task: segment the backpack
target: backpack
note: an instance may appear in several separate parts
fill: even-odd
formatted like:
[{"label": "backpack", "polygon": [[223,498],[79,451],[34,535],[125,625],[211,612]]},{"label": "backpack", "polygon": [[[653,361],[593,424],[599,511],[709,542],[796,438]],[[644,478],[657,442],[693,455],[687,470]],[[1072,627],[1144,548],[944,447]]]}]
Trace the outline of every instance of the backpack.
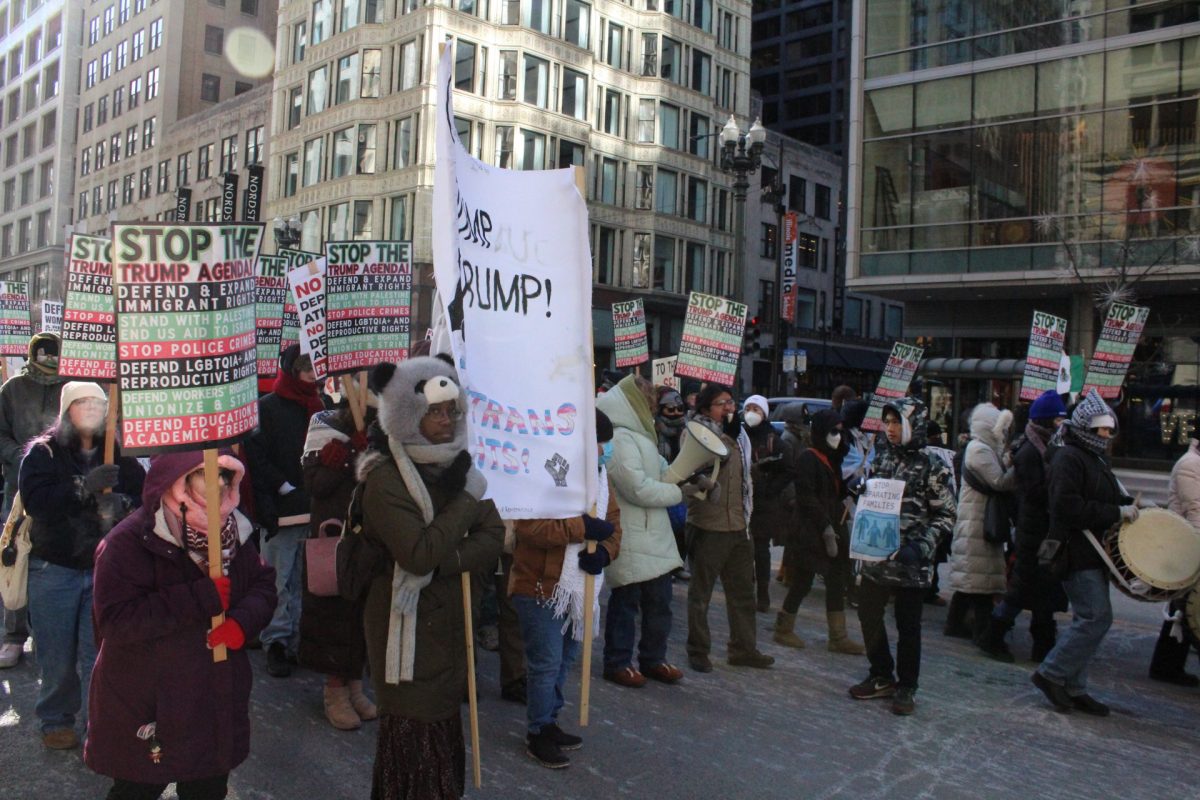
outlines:
[{"label": "backpack", "polygon": [[364,484],[358,481],[353,490],[336,549],[336,574],[338,593],[344,600],[357,604],[365,601],[367,593],[373,580],[384,573],[385,568],[391,561],[390,555],[383,544],[367,539],[363,533],[362,492]]}]

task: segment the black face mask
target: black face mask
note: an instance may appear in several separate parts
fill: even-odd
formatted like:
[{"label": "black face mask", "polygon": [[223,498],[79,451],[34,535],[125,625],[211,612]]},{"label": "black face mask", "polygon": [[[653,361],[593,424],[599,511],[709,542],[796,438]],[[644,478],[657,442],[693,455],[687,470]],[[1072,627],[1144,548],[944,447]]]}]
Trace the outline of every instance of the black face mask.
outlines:
[{"label": "black face mask", "polygon": [[734,413],[729,421],[723,423],[723,431],[725,435],[731,438],[736,439],[741,431],[742,423],[741,413]]}]

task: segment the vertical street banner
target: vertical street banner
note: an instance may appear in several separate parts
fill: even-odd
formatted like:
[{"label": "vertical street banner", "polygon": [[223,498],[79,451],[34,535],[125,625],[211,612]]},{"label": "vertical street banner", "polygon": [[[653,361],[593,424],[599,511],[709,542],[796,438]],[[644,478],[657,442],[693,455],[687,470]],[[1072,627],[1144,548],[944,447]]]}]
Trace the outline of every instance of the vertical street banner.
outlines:
[{"label": "vertical street banner", "polygon": [[283,317],[285,300],[289,294],[287,279],[287,260],[280,256],[261,255],[258,260],[255,289],[257,374],[261,378],[274,379],[278,372],[283,334]]},{"label": "vertical street banner", "polygon": [[0,281],[0,355],[11,356],[22,356],[28,354],[29,340],[33,336],[28,291],[28,283],[21,281]]},{"label": "vertical street banner", "polygon": [[214,448],[237,441],[258,425],[255,296],[255,267],[263,235],[263,224],[178,224],[137,222],[113,224],[112,281],[116,302],[117,360],[122,416],[120,441],[128,454],[143,455],[170,450]]},{"label": "vertical street banner", "polygon": [[796,295],[798,223],[799,219],[798,213],[789,211],[784,216],[784,229],[782,257],[780,296],[782,319],[791,322],[795,322]]},{"label": "vertical street banner", "polygon": [[410,340],[412,281],[413,277],[411,243],[404,241],[351,241],[326,243],[325,309],[327,332],[327,371],[329,375],[340,375],[369,369],[383,361],[397,364],[407,358]]},{"label": "vertical street banner", "polygon": [[234,220],[236,213],[237,192],[239,183],[239,176],[235,171],[225,172],[222,178],[221,211],[221,222],[230,222]]},{"label": "vertical street banner", "polygon": [[[285,293],[282,322],[282,332],[279,355],[290,346],[299,342],[299,318],[294,296],[290,290]],[[287,271],[309,263],[321,257],[322,253],[286,248],[278,248],[279,256],[285,259]]]},{"label": "vertical street banner", "polygon": [[1110,309],[1088,366],[1081,394],[1085,395],[1094,387],[1105,400],[1118,397],[1136,347],[1148,318],[1150,308],[1114,303]]},{"label": "vertical street banner", "polygon": [[71,234],[67,244],[66,271],[66,292],[59,366],[60,376],[113,382],[117,379],[116,358],[117,337],[112,284],[111,244],[109,239],[83,234]]},{"label": "vertical street banner", "polygon": [[505,519],[569,518],[592,509],[598,489],[591,337],[592,277],[587,206],[574,169],[522,171],[500,169],[471,157],[457,138],[452,105],[454,44],[448,42],[439,61],[432,239],[437,295],[444,308],[444,329],[434,337],[449,341],[460,378],[469,397],[467,416],[470,451],[488,482],[487,494]]},{"label": "vertical street banner", "polygon": [[60,301],[48,300],[41,300],[41,318],[40,331],[49,332],[61,334],[62,329],[64,304]]},{"label": "vertical street banner", "polygon": [[747,316],[747,306],[729,299],[692,291],[689,295],[689,299],[675,373],[676,377],[691,377],[728,386],[735,384]]},{"label": "vertical street banner", "polygon": [[262,197],[262,183],[265,170],[261,164],[254,164],[247,167],[247,185],[243,193],[242,221],[251,222],[259,222]]},{"label": "vertical street banner", "polygon": [[190,217],[191,209],[192,189],[185,187],[178,187],[176,191],[175,220],[178,222],[187,222]]},{"label": "vertical street banner", "polygon": [[679,391],[679,382],[675,375],[675,370],[678,356],[671,356],[653,360],[652,365],[652,381],[655,386],[665,386]]},{"label": "vertical street banner", "polygon": [[882,430],[882,411],[885,403],[905,396],[918,367],[923,353],[923,348],[896,342],[890,355],[878,385],[871,399],[870,404],[862,425],[862,430],[870,432]]},{"label": "vertical street banner", "polygon": [[639,365],[649,360],[647,332],[643,301],[637,299],[630,301],[613,303],[612,308],[616,367],[620,368]]},{"label": "vertical street banner", "polygon": [[310,356],[318,382],[327,378],[326,281],[326,258],[322,256],[313,261],[288,271],[287,278],[297,309],[299,325],[299,343],[301,353]]},{"label": "vertical street banner", "polygon": [[1028,349],[1019,399],[1023,401],[1031,401],[1036,399],[1046,391],[1055,389],[1058,383],[1067,327],[1067,320],[1047,313],[1034,310]]}]

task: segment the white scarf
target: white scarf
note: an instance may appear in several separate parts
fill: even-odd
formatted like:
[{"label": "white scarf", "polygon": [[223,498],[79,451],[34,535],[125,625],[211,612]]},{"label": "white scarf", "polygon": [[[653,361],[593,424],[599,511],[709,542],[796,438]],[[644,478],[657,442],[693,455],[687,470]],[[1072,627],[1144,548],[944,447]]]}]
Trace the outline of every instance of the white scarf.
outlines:
[{"label": "white scarf", "polygon": [[[562,629],[564,635],[571,626],[573,639],[582,642],[584,629],[585,574],[578,564],[579,555],[586,545],[584,542],[568,544],[565,549],[564,558],[559,580],[550,599],[553,619],[565,618]],[[609,497],[609,489],[606,468],[601,466],[596,510],[598,519],[605,519]],[[593,606],[593,635],[599,635],[599,598],[605,577],[602,572],[596,576],[592,600]]]}]

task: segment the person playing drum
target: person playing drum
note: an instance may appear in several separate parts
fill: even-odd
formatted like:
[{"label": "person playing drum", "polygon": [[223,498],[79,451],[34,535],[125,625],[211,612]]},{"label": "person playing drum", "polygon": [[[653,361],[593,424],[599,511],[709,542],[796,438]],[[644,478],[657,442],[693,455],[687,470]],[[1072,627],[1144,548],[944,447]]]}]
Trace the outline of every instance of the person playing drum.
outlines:
[{"label": "person playing drum", "polygon": [[[1196,586],[1187,594],[1171,602],[1169,611],[1171,618],[1164,623],[1155,647],[1149,670],[1149,677],[1155,680],[1191,687],[1200,686],[1200,678],[1184,670],[1189,653],[1193,647],[1200,653],[1200,586]],[[1192,438],[1188,449],[1172,468],[1169,484],[1168,510],[1186,518],[1196,530],[1200,533],[1200,439]],[[1184,625],[1178,624],[1181,616]]]},{"label": "person playing drum", "polygon": [[1087,694],[1087,669],[1112,623],[1108,572],[1100,555],[1083,534],[1088,530],[1098,537],[1117,524],[1136,520],[1139,513],[1133,499],[1125,494],[1110,468],[1108,450],[1117,431],[1116,416],[1093,389],[1083,398],[1054,440],[1062,443],[1049,462],[1048,479],[1049,532],[1038,553],[1039,562],[1052,570],[1065,570],[1063,585],[1074,613],[1071,624],[1030,678],[1058,711],[1068,712],[1074,709],[1098,716],[1108,716],[1110,707]]}]

